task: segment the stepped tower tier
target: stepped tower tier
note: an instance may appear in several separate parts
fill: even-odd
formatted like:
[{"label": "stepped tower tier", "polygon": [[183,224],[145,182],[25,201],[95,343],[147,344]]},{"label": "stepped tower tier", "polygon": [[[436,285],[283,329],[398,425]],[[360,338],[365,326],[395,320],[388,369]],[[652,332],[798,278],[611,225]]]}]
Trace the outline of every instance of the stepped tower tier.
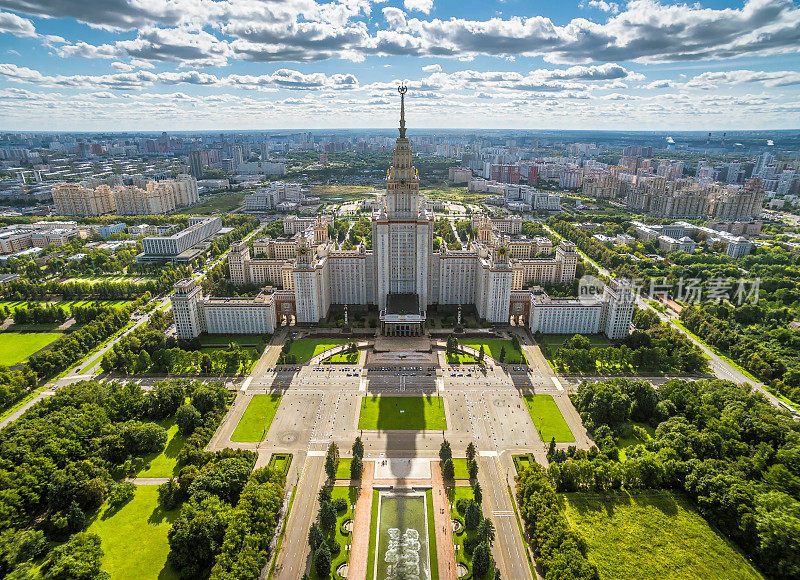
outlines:
[{"label": "stepped tower tier", "polygon": [[[415,295],[421,314],[427,309],[428,299],[429,270],[433,243],[433,216],[427,212],[424,198],[419,192],[419,176],[414,166],[410,142],[406,135],[404,98],[408,88],[402,86],[397,89],[401,97],[400,134],[396,141],[391,167],[387,171],[386,195],[382,205],[373,217],[373,241],[375,260],[375,279],[377,283],[377,302],[380,310],[386,309],[388,295]],[[389,300],[390,305],[402,302],[397,300]]]}]

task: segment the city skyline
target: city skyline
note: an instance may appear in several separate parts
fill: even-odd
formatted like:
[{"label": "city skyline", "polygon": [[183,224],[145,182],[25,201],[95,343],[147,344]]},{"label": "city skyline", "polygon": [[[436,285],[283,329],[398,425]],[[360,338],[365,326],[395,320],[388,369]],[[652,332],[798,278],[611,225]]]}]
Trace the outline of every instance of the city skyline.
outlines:
[{"label": "city skyline", "polygon": [[495,3],[418,0],[263,3],[156,0],[152,2],[124,1],[113,5],[41,0],[0,0],[0,130],[62,131],[155,130],[330,129],[357,127],[388,128],[394,126],[393,93],[398,82],[407,81],[415,126],[462,129],[637,130],[762,130],[794,128],[800,93],[800,9],[790,0],[713,1],[690,5],[637,0],[625,4],[596,0],[553,6],[532,6],[517,0]]}]

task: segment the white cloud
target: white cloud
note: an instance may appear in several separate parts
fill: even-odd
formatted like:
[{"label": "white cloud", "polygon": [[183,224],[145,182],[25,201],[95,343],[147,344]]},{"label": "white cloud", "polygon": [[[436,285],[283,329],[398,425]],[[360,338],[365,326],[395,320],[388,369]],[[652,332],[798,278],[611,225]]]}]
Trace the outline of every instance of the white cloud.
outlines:
[{"label": "white cloud", "polygon": [[615,14],[619,14],[619,5],[614,2],[608,2],[604,0],[589,0],[588,4],[587,4],[590,8],[594,8],[601,11],[610,13]]},{"label": "white cloud", "polygon": [[36,36],[35,27],[31,21],[11,13],[0,12],[0,33],[9,33],[19,37],[31,37]]},{"label": "white cloud", "polygon": [[433,6],[433,0],[404,0],[404,6],[407,10],[412,11],[418,11],[422,12],[426,14],[430,13]]},{"label": "white cloud", "polygon": [[427,72],[439,72],[443,71],[441,65],[437,64],[433,64],[429,65],[426,65],[422,67],[422,71]]}]

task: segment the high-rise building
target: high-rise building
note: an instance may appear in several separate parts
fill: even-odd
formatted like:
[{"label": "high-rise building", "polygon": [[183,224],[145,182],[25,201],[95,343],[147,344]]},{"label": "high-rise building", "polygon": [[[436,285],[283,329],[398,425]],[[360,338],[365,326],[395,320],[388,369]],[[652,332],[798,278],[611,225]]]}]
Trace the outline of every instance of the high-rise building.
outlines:
[{"label": "high-rise building", "polygon": [[199,180],[202,176],[203,170],[203,165],[201,159],[201,151],[191,151],[189,154],[189,164],[190,172],[191,176]]},{"label": "high-rise building", "polygon": [[79,184],[71,183],[59,183],[54,185],[51,191],[56,210],[56,214],[60,215],[84,217],[89,216],[97,216],[116,212],[116,204],[112,189],[107,185],[101,185],[95,188],[89,188]]},{"label": "high-rise building", "polygon": [[[521,322],[535,306],[531,283],[567,283],[575,279],[578,253],[574,243],[562,240],[554,252],[551,240],[521,236],[521,218],[493,221],[485,217],[477,221],[477,237],[459,250],[450,250],[443,241],[434,252],[434,218],[419,190],[419,177],[406,133],[404,99],[405,87],[401,87],[400,128],[386,182],[386,194],[378,198],[372,218],[372,250],[362,243],[352,250],[340,249],[328,236],[329,217],[289,218],[284,223],[284,236],[277,239],[264,239],[253,242],[253,257],[245,243],[233,243],[229,257],[231,281],[236,284],[268,284],[256,299],[186,298],[196,290],[177,284],[174,297],[182,306],[175,311],[179,339],[189,339],[204,331],[245,332],[294,319],[298,324],[314,324],[326,317],[331,304],[377,306],[382,333],[392,336],[412,336],[422,334],[430,305],[474,305],[479,317],[493,323]],[[611,289],[593,307],[594,332],[610,332],[615,339],[624,336],[631,321],[632,307],[621,307],[622,296]],[[571,318],[584,308],[581,304],[556,311],[567,322],[553,326],[555,332],[569,332]],[[261,321],[256,324],[246,320],[250,312]]]}]

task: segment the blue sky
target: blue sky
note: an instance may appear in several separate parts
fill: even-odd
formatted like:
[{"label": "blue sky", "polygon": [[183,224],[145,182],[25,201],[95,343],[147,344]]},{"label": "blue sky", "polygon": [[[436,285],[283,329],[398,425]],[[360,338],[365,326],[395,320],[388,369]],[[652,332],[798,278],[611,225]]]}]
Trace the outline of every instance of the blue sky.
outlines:
[{"label": "blue sky", "polygon": [[689,4],[651,0],[575,2],[443,0],[0,0],[0,130],[157,130],[393,127],[397,120],[395,85],[404,80],[409,86],[409,127],[669,130],[784,129],[800,127],[800,10],[795,0],[707,1]]}]

